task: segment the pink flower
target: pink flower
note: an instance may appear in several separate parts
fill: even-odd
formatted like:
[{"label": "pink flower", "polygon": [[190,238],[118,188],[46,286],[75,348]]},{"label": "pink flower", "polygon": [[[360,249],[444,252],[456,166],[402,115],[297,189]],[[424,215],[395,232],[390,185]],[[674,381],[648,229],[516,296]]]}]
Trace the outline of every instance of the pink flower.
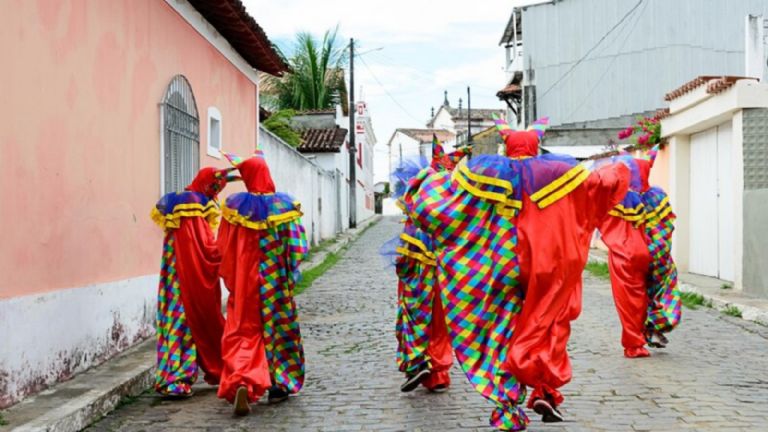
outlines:
[{"label": "pink flower", "polygon": [[618,138],[623,140],[633,135],[634,131],[632,127],[628,127],[627,129],[623,130],[618,133]]},{"label": "pink flower", "polygon": [[650,138],[650,134],[645,134],[647,135],[643,135],[638,138],[638,144],[641,145],[646,145],[648,141]]}]

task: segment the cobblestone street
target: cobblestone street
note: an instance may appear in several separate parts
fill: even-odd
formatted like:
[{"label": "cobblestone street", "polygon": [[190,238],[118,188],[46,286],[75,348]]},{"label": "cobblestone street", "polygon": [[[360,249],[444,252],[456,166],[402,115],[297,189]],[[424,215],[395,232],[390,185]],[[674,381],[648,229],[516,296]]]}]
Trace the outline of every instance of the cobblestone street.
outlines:
[{"label": "cobblestone street", "polygon": [[[396,278],[377,253],[380,244],[398,234],[400,227],[395,218],[385,218],[352,244],[340,262],[297,298],[306,353],[306,384],[301,394],[280,405],[255,404],[250,417],[233,418],[230,405],[216,398],[215,388],[202,384],[195,387],[196,396],[184,401],[164,401],[149,391],[124,405],[88,430],[97,431],[129,431],[198,430],[223,431],[376,430],[440,431],[453,430],[493,430],[487,425],[491,406],[470,387],[457,365],[452,371],[453,385],[447,393],[431,394],[421,389],[405,395],[398,390],[403,378],[396,368],[394,331]],[[608,282],[585,274],[584,309],[573,329],[570,350],[574,366],[574,379],[564,390],[566,423],[543,425],[532,411],[530,431],[668,431],[691,430],[701,431],[762,430],[768,425],[768,329],[703,308],[698,310],[685,309],[681,326],[670,336],[671,342],[667,350],[656,350],[652,358],[629,360],[622,357],[619,325]]]}]

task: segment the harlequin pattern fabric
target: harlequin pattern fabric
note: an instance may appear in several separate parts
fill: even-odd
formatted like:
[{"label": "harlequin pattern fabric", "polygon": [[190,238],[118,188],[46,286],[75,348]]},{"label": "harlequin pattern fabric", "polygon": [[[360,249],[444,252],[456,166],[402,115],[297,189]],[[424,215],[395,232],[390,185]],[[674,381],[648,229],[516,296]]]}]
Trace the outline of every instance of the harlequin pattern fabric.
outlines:
[{"label": "harlequin pattern fabric", "polygon": [[234,194],[228,198],[223,209],[224,220],[219,235],[219,247],[222,253],[221,275],[230,293],[227,305],[227,322],[222,343],[224,369],[218,395],[232,402],[238,386],[247,387],[250,401],[258,400],[271,385],[281,386],[290,393],[296,393],[302,388],[304,377],[304,357],[297,311],[292,295],[299,272],[299,266],[308,249],[305,233],[300,221],[301,212],[298,204],[287,194],[258,194],[245,192]]},{"label": "harlequin pattern fabric", "polygon": [[260,240],[260,245],[264,253],[264,259],[260,265],[263,276],[263,283],[260,288],[262,320],[264,324],[264,333],[267,358],[274,383],[283,387],[291,393],[296,393],[302,388],[304,379],[304,356],[297,312],[293,294],[299,263],[308,251],[308,247],[302,226],[296,220],[279,225],[272,230],[268,230]]},{"label": "harlequin pattern fabric", "polygon": [[161,394],[172,395],[186,395],[191,393],[191,386],[196,381],[198,370],[196,361],[197,355],[191,332],[187,325],[184,309],[181,299],[181,295],[179,279],[176,269],[176,259],[174,239],[173,234],[166,234],[161,264],[161,273],[158,291],[158,308],[156,316],[157,340],[157,367],[155,379],[155,390]]},{"label": "harlequin pattern fabric", "polygon": [[157,328],[158,340],[158,362],[156,386],[157,391],[164,394],[188,394],[196,378],[198,368],[205,372],[204,380],[212,385],[218,383],[222,369],[221,350],[221,341],[224,325],[224,318],[221,312],[221,295],[218,271],[221,258],[218,252],[212,229],[218,225],[220,212],[218,204],[214,198],[190,188],[205,188],[207,178],[219,185],[222,181],[216,176],[221,171],[205,167],[196,177],[192,185],[186,191],[165,194],[152,209],[151,217],[165,232],[158,296]]},{"label": "harlequin pattern fabric", "polygon": [[[464,162],[452,173],[423,170],[411,184],[404,198],[408,212],[417,226],[427,232],[436,243],[437,273],[438,284],[456,357],[473,387],[485,397],[497,405],[490,419],[493,426],[510,430],[522,430],[528,422],[528,417],[518,405],[525,399],[525,388],[518,383],[514,376],[501,370],[514,329],[523,295],[516,285],[518,266],[514,250],[517,239],[514,218],[516,207],[514,193],[517,182],[515,176],[510,176],[511,180],[487,177],[469,170]],[[510,172],[502,163],[489,170]]]},{"label": "harlequin pattern fabric", "polygon": [[187,217],[201,217],[210,223],[212,229],[215,229],[218,225],[221,212],[216,201],[199,192],[189,191],[178,192],[174,192],[164,195],[153,208],[150,216],[155,223],[165,230],[179,228],[182,218]]},{"label": "harlequin pattern fabric", "polygon": [[433,288],[435,283],[435,257],[431,250],[431,240],[421,231],[414,227],[410,221],[406,221],[403,232],[400,236],[400,244],[396,250],[398,255],[395,262],[395,267],[398,278],[398,302],[396,326],[396,337],[398,342],[397,363],[400,371],[409,374],[419,369],[425,364],[431,368],[430,359],[427,353],[431,332],[433,300],[436,293]]},{"label": "harlequin pattern fabric", "polygon": [[652,258],[648,283],[648,295],[650,299],[646,324],[648,328],[660,332],[668,332],[675,328],[681,319],[681,305],[680,294],[677,284],[677,270],[671,254],[671,241],[676,216],[671,207],[667,194],[661,188],[653,187],[642,195],[643,202],[646,209],[645,220],[645,230],[649,239],[648,249]]}]

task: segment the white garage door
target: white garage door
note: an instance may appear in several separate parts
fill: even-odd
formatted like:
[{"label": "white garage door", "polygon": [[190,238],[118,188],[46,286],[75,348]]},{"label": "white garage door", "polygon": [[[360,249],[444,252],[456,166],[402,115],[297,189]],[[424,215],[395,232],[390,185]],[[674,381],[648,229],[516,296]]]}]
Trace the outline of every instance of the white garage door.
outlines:
[{"label": "white garage door", "polygon": [[717,210],[718,206],[717,195],[717,127],[691,136],[690,159],[690,255],[689,267],[691,272],[714,277],[718,276],[718,225]]},{"label": "white garage door", "polygon": [[725,124],[691,136],[690,161],[690,272],[715,277],[730,281],[734,278],[734,257],[733,228],[734,220],[733,181],[731,173],[731,123]]}]

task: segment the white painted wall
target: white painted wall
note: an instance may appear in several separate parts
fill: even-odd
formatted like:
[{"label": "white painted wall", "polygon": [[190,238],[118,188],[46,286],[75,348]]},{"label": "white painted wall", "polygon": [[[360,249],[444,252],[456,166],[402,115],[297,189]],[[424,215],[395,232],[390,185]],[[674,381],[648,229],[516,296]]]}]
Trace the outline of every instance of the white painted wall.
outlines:
[{"label": "white painted wall", "polygon": [[35,393],[59,381],[69,379],[74,375],[102,362],[154,333],[154,325],[158,279],[158,275],[147,275],[124,280],[27,296],[16,297],[0,301],[0,372],[0,406],[8,405],[31,393]]},{"label": "white painted wall", "polygon": [[[704,86],[670,102],[670,116],[662,120],[662,134],[670,140],[670,197],[678,216],[673,242],[673,255],[680,270],[716,276],[734,283],[734,289],[743,290],[743,237],[754,234],[744,232],[743,201],[744,203],[742,108],[768,108],[768,84],[742,79],[729,89],[718,94],[708,94]],[[702,149],[701,145],[709,146],[710,150]],[[700,197],[706,191],[710,197]],[[708,256],[701,256],[708,250]],[[716,248],[713,254],[710,248]],[[701,244],[708,241],[712,244]]]},{"label": "white painted wall", "polygon": [[[302,220],[308,238],[314,245],[322,240],[335,236],[339,229],[344,230],[348,228],[348,219],[345,215],[348,208],[348,203],[346,190],[341,195],[341,203],[338,202],[337,181],[337,172],[323,169],[320,162],[325,165],[341,157],[340,154],[329,154],[311,160],[261,126],[259,130],[259,144],[269,165],[277,190],[290,194],[301,203],[303,214]],[[341,205],[342,213],[338,212]]]}]

